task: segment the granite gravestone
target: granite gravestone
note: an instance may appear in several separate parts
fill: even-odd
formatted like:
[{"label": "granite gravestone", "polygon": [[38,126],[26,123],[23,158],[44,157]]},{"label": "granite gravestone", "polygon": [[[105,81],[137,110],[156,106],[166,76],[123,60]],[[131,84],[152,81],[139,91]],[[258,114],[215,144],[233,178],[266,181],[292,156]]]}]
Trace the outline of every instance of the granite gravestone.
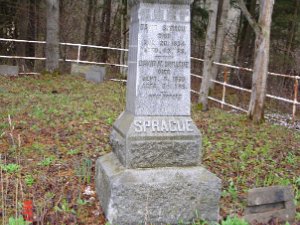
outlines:
[{"label": "granite gravestone", "polygon": [[84,75],[86,79],[86,80],[91,81],[96,83],[100,83],[103,82],[105,76],[106,70],[106,68],[101,66],[93,65],[84,65],[76,63],[73,63],[71,66],[71,74],[80,75]]},{"label": "granite gravestone", "polygon": [[292,223],[295,219],[296,213],[296,206],[294,203],[294,199],[295,199],[292,186],[271,186],[269,187],[256,188],[249,190],[248,195],[248,203],[245,212],[245,220],[251,224],[259,223],[260,224],[269,224],[272,220],[281,223],[288,222]]},{"label": "granite gravestone", "polygon": [[126,110],[122,113],[113,126],[111,137],[113,152],[98,159],[96,167],[96,183],[97,191],[100,202],[109,221],[113,224],[131,225],[144,223],[149,224],[177,224],[180,220],[191,221],[197,214],[203,219],[210,221],[217,221],[219,212],[219,204],[221,181],[216,176],[200,166],[201,158],[201,135],[190,116],[190,8],[191,0],[130,0],[131,16],[128,71],[127,96]]},{"label": "granite gravestone", "polygon": [[0,65],[0,75],[11,76],[18,76],[19,72],[19,67],[17,66],[4,65]]}]

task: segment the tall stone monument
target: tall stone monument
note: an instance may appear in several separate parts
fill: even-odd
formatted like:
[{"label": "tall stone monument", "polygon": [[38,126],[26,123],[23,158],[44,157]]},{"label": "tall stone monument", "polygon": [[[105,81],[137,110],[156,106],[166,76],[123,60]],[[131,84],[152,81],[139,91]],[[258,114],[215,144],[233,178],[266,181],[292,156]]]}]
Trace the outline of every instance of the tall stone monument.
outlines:
[{"label": "tall stone monument", "polygon": [[198,215],[202,219],[210,221],[217,221],[219,210],[219,203],[221,184],[221,180],[201,166],[201,134],[191,119],[190,115],[190,5],[193,0],[129,0],[131,15],[127,93],[127,100],[126,111],[122,113],[113,126],[111,137],[113,152],[98,159],[96,167],[96,184],[98,196],[102,207],[108,220],[114,225],[163,224],[176,224],[180,221],[190,221]]}]

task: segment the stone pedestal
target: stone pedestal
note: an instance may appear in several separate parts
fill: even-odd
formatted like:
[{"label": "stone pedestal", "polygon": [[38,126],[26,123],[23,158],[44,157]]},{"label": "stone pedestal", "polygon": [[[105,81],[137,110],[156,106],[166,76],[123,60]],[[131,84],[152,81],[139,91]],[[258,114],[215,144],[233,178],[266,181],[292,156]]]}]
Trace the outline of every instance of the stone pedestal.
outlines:
[{"label": "stone pedestal", "polygon": [[208,221],[216,221],[219,213],[218,207],[220,192],[220,181],[216,176],[200,166],[180,167],[168,167],[140,169],[126,169],[119,161],[113,153],[111,153],[97,160],[97,178],[97,192],[106,216],[109,221],[114,225],[164,224],[177,224],[181,221],[187,222],[193,220],[198,215],[202,218]]},{"label": "stone pedestal", "polygon": [[126,111],[122,113],[113,126],[111,137],[113,152],[98,159],[96,167],[96,186],[99,199],[106,216],[112,225],[165,224],[177,224],[181,221],[188,222],[197,217],[209,221],[217,221],[219,212],[219,204],[221,180],[201,166],[201,134],[190,117],[190,5],[192,1],[188,0],[130,0],[131,16]]}]

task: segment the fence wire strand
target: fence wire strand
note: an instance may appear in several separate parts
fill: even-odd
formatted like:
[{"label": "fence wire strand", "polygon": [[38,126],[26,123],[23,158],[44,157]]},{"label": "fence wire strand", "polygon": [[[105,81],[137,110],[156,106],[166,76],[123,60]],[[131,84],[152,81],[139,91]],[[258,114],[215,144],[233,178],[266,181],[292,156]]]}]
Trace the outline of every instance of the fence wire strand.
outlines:
[{"label": "fence wire strand", "polygon": [[[223,86],[222,95],[222,100],[209,96],[208,99],[221,104],[221,107],[226,106],[238,110],[242,112],[247,112],[247,110],[232,104],[226,103],[226,88],[230,88],[249,93],[253,92],[249,89],[234,85],[228,83],[228,77],[227,70],[228,68],[232,69],[245,71],[249,72],[253,72],[253,69],[226,64],[225,63],[213,62],[215,65],[220,66],[225,68],[224,77],[224,81],[212,80],[210,81]],[[118,51],[128,52],[128,49],[101,46],[80,44],[72,43],[60,43],[60,45],[69,46],[73,46],[77,47],[77,59],[60,59],[60,61],[79,63],[87,64],[102,65],[112,66],[119,67],[127,68],[129,65],[124,65],[117,63],[97,62],[93,61],[85,61],[81,60],[81,51],[82,47],[90,48],[95,49],[102,49]],[[284,102],[289,103],[293,105],[292,114],[294,122],[297,108],[300,104],[298,101],[298,92],[299,82],[300,76],[293,76],[285,74],[270,72],[268,72],[268,75],[278,77],[293,79],[294,81],[294,99],[289,99],[282,97],[269,94],[265,95],[269,98]],[[40,60],[46,60],[46,57],[36,57],[16,56],[0,55],[0,58],[15,59]],[[46,41],[36,41],[26,40],[12,39],[0,38],[0,41],[5,42],[14,42],[42,44],[46,44]],[[192,60],[203,63],[205,61],[199,58],[191,57],[191,61]],[[191,76],[202,80],[202,76],[191,72]],[[115,79],[111,79],[112,81],[119,82],[128,82],[125,80]],[[197,90],[191,90],[191,93],[198,95],[201,95]],[[31,72],[25,74],[36,74],[38,73],[32,72]],[[24,74],[23,72],[19,74]]]}]

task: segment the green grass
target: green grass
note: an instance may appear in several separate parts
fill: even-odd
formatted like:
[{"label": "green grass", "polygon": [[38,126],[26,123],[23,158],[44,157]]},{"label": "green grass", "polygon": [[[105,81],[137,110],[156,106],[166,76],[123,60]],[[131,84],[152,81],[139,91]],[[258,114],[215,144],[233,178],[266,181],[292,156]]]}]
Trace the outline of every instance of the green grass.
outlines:
[{"label": "green grass", "polygon": [[[246,192],[251,188],[268,186],[273,185],[293,185],[296,192],[300,187],[296,181],[300,176],[300,143],[299,132],[282,127],[265,123],[259,126],[251,123],[244,114],[230,114],[215,108],[206,113],[200,113],[195,106],[193,109],[193,117],[203,134],[203,164],[211,171],[217,174],[223,181],[223,186],[224,192],[222,200],[223,207],[221,212],[223,216],[233,213],[241,213],[246,203]],[[225,205],[231,205],[227,208]],[[299,195],[297,199],[299,202]],[[298,203],[298,210],[300,208]]]},{"label": "green grass", "polygon": [[[94,162],[100,156],[110,151],[109,139],[112,123],[124,109],[125,95],[125,87],[121,84],[110,82],[106,82],[100,85],[87,82],[81,78],[68,75],[57,76],[45,75],[36,77],[6,78],[0,76],[0,154],[7,159],[5,165],[17,164],[17,154],[11,146],[9,135],[8,113],[12,117],[14,128],[13,136],[21,136],[20,161],[19,172],[3,174],[10,178],[9,185],[15,185],[14,179],[22,180],[24,198],[35,199],[36,213],[38,217],[43,215],[44,223],[54,221],[60,224],[74,223],[79,224],[105,224],[104,215],[95,213],[99,210],[97,200],[90,202],[88,196],[81,195],[88,184],[94,189]],[[195,104],[192,110],[193,117],[202,134],[203,148],[203,165],[223,180],[223,189],[221,203],[221,214],[224,219],[229,215],[242,214],[245,206],[246,193],[250,188],[281,184],[285,185],[290,184],[294,186],[298,208],[298,219],[300,210],[300,133],[286,128],[265,123],[259,126],[251,124],[244,114],[231,114],[216,108],[204,113],[199,110]],[[9,209],[7,214],[8,218],[14,215],[14,193],[9,193],[10,197],[6,203]],[[81,200],[78,204],[78,195]]]}]

